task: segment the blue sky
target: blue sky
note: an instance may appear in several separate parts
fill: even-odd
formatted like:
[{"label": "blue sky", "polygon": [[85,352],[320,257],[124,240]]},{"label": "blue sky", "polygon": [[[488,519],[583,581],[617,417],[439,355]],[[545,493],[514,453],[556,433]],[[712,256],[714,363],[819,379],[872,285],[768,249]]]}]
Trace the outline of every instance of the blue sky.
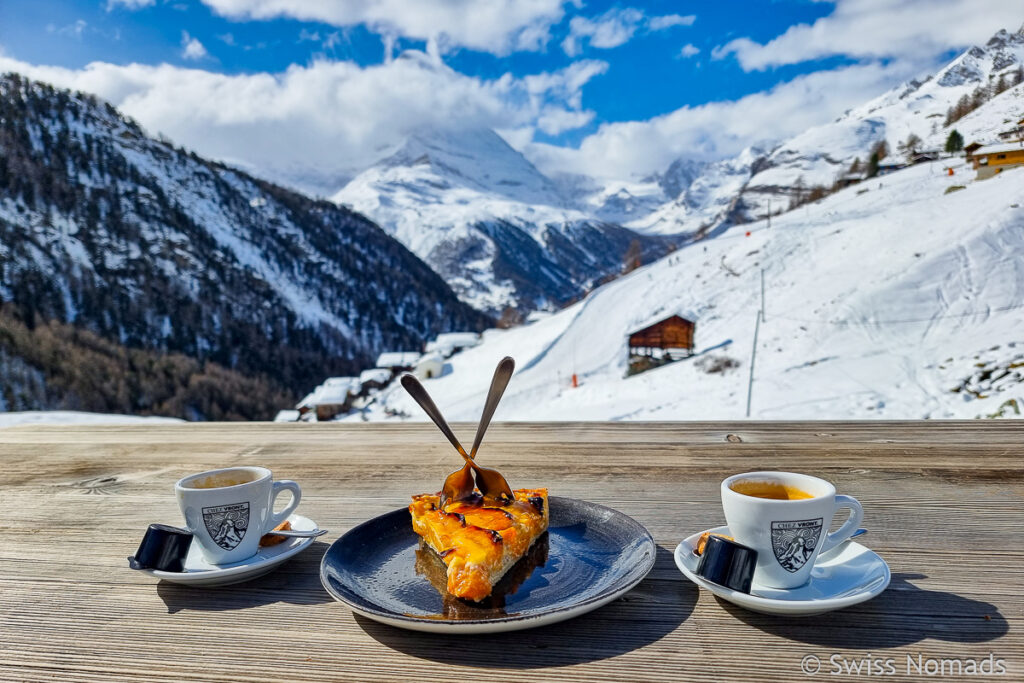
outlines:
[{"label": "blue sky", "polygon": [[[325,188],[373,159],[374,154],[415,125],[487,125],[496,129],[544,170],[581,172],[624,178],[658,169],[676,156],[720,157],[734,154],[748,144],[780,139],[823,121],[910,77],[933,70],[969,44],[984,41],[998,28],[1018,28],[1024,15],[1002,0],[750,0],[613,2],[609,0],[262,0],[5,0],[0,6],[0,66],[66,86],[95,91],[146,125],[204,153],[274,175],[307,168]],[[415,68],[394,58],[409,50],[417,59]]]},{"label": "blue sky", "polygon": [[[220,16],[199,1],[180,0],[134,9],[116,5],[109,9],[103,0],[5,0],[0,11],[0,43],[8,55],[30,62],[80,68],[93,61],[179,64],[230,73],[274,72],[321,57],[352,61],[365,66],[383,61],[384,47],[381,35],[362,25],[339,27],[321,22],[282,18],[260,21],[241,21]],[[842,56],[785,66],[770,71],[744,72],[735,60],[710,60],[711,49],[741,35],[765,42],[795,23],[811,22],[830,13],[829,4],[802,0],[771,2],[763,0],[673,2],[662,0],[636,4],[654,16],[697,16],[693,24],[645,33],[613,49],[603,49],[584,44],[579,56],[609,60],[608,71],[592,80],[584,92],[584,105],[596,112],[590,131],[602,122],[644,119],[684,106],[717,100],[732,100],[826,65],[845,61]],[[483,78],[496,78],[507,72],[520,76],[561,68],[573,61],[559,46],[569,32],[568,17],[552,30],[553,39],[545,51],[519,51],[500,56],[472,49],[456,49],[445,57],[448,64],[460,72]],[[182,57],[182,31],[201,42],[209,57],[198,60]],[[587,2],[583,16],[596,16],[628,6],[608,0]],[[425,41],[399,37],[396,49],[425,47]],[[702,52],[684,59],[681,53],[683,45],[692,45]]]}]

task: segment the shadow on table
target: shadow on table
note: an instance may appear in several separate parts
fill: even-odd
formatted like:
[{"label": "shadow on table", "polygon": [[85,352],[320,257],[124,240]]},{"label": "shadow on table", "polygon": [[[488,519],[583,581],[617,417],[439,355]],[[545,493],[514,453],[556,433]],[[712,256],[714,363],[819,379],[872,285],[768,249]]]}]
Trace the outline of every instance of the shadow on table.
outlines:
[{"label": "shadow on table", "polygon": [[319,564],[330,544],[315,540],[310,547],[289,560],[267,575],[242,583],[213,588],[195,587],[160,581],[157,586],[157,592],[171,614],[184,610],[205,611],[237,610],[280,602],[292,604],[317,604],[331,602],[332,598],[324,591],[319,578]]},{"label": "shadow on table", "polygon": [[[489,634],[455,638],[441,634],[433,634],[404,630],[379,623],[355,614],[356,623],[370,636],[385,646],[411,656],[452,665],[523,669],[564,666],[614,657],[658,641],[670,633],[690,616],[697,600],[697,588],[691,584],[679,580],[671,551],[658,547],[655,566],[650,575],[625,596],[597,610],[568,621],[516,633],[512,641],[507,633]],[[671,579],[657,577],[669,575]]]},{"label": "shadow on table", "polygon": [[993,604],[948,592],[927,590],[916,586],[909,581],[928,578],[920,574],[893,574],[890,586],[873,600],[846,609],[817,616],[794,618],[779,617],[750,612],[718,598],[719,604],[728,612],[745,623],[766,632],[792,640],[823,646],[850,649],[869,649],[904,646],[929,638],[958,643],[983,643],[1000,637],[1008,633],[1008,623]]}]

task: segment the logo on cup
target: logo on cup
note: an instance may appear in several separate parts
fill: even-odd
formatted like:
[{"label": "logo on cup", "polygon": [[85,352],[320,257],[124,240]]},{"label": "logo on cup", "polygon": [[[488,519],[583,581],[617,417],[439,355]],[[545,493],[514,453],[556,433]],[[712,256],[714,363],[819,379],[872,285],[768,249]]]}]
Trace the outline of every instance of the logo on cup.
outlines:
[{"label": "logo on cup", "polygon": [[249,523],[249,503],[245,502],[212,507],[202,508],[203,517],[206,528],[211,538],[217,545],[225,550],[231,550],[238,546],[244,537]]},{"label": "logo on cup", "polygon": [[771,532],[773,551],[778,562],[787,572],[794,573],[799,571],[814,554],[821,532],[823,524],[823,518],[780,522],[771,522]]}]

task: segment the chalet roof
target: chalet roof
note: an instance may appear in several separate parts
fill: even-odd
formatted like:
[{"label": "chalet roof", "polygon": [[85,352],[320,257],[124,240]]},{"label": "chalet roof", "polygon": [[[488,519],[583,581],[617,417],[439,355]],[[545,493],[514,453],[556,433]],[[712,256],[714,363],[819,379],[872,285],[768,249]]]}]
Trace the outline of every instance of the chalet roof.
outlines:
[{"label": "chalet roof", "polygon": [[444,358],[439,352],[433,352],[431,353],[425,354],[417,361],[417,367],[420,367],[426,364],[431,363],[444,364]]},{"label": "chalet roof", "polygon": [[298,410],[289,410],[280,410],[275,417],[273,421],[276,422],[297,422],[300,418],[300,414]]},{"label": "chalet roof", "polygon": [[1013,151],[1019,151],[1024,152],[1024,143],[1016,142],[1018,143],[997,144],[984,146],[976,150],[972,153],[972,156],[984,156],[984,155],[1001,153]]},{"label": "chalet roof", "polygon": [[321,405],[339,405],[347,402],[351,393],[357,393],[360,387],[358,379],[353,377],[336,377],[328,379],[300,401],[295,408],[300,409],[306,407],[311,408]]},{"label": "chalet roof", "polygon": [[628,332],[629,335],[640,333],[672,317],[679,317],[688,322],[695,324],[696,317],[692,312],[686,311],[667,314],[663,312],[654,317],[646,319],[642,325]]},{"label": "chalet roof", "polygon": [[436,339],[428,343],[425,348],[428,353],[434,351],[449,351],[457,347],[461,348],[476,347],[480,342],[480,335],[474,332],[453,332],[438,335]]},{"label": "chalet roof", "polygon": [[387,352],[381,353],[376,362],[376,366],[380,368],[401,367],[414,367],[421,354],[419,352],[409,351],[401,351],[399,352]]},{"label": "chalet roof", "polygon": [[359,381],[361,385],[370,382],[387,383],[391,377],[391,370],[388,368],[372,368],[374,369],[363,370],[359,376]]}]

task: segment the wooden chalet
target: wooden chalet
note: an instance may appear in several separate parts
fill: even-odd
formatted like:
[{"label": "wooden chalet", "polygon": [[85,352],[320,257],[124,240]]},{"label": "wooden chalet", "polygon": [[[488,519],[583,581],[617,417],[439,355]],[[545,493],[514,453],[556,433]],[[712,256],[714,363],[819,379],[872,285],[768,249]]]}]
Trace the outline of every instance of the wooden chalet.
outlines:
[{"label": "wooden chalet", "polygon": [[693,355],[695,323],[679,315],[673,315],[630,333],[628,343],[630,356],[660,356],[669,355],[676,357],[682,357]]},{"label": "wooden chalet", "polygon": [[1011,143],[998,145],[990,145],[976,149],[972,155],[972,166],[977,172],[976,179],[981,180],[990,178],[1007,169],[1024,165],[1024,143]]}]

